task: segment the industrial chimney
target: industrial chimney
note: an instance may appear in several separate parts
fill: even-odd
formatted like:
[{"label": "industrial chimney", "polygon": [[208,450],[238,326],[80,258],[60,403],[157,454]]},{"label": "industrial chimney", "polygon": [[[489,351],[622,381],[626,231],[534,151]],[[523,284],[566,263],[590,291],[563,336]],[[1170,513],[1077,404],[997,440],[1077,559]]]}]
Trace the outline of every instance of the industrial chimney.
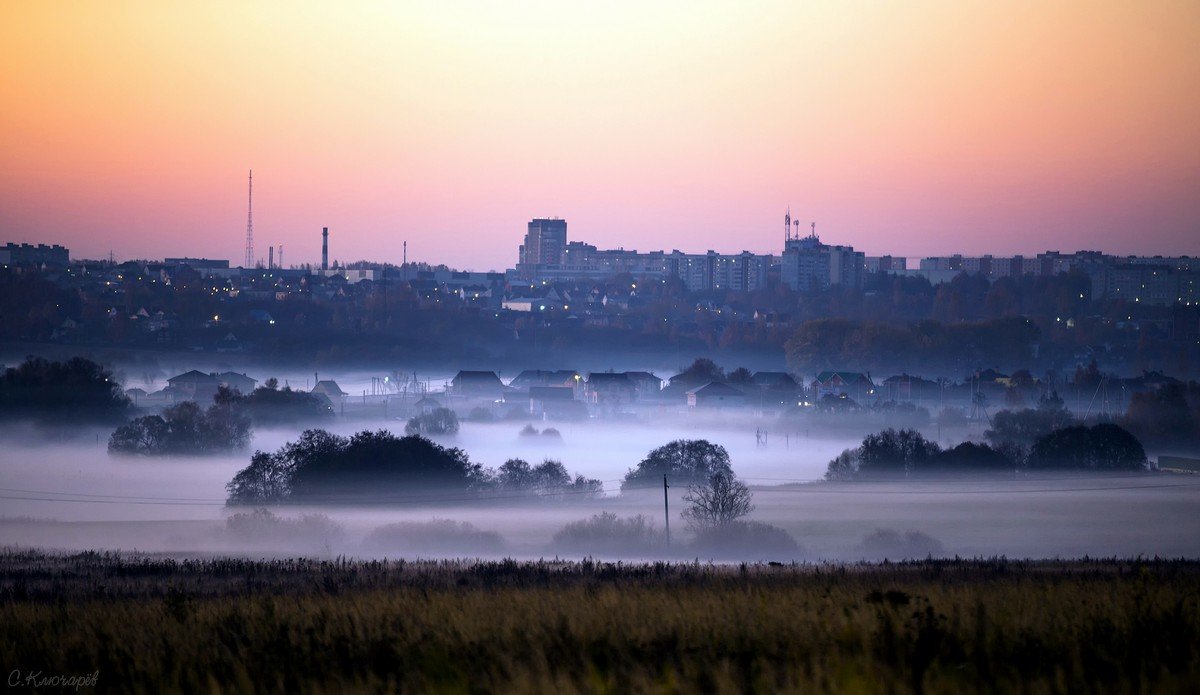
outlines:
[{"label": "industrial chimney", "polygon": [[270,245],[269,248],[268,266],[268,270],[272,270],[274,267],[274,245]]},{"label": "industrial chimney", "polygon": [[322,247],[322,263],[321,267],[323,271],[328,269],[328,237],[329,233],[327,227],[323,227],[322,236],[323,236]]}]

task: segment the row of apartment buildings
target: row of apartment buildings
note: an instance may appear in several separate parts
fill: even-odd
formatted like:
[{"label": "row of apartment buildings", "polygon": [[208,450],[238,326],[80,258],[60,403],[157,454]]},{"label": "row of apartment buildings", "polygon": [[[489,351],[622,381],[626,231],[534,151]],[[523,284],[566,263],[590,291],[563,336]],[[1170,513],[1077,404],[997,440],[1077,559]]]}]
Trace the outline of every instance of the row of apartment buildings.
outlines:
[{"label": "row of apartment buildings", "polygon": [[737,254],[721,254],[711,250],[701,254],[688,254],[678,250],[642,252],[622,248],[607,250],[579,241],[567,242],[567,221],[557,218],[537,218],[529,222],[524,242],[519,248],[519,260],[513,274],[517,278],[533,282],[586,279],[603,279],[614,275],[627,273],[638,279],[651,280],[678,277],[689,291],[728,289],[739,291],[753,291],[767,286],[767,278],[773,263],[773,256],[743,251]]}]

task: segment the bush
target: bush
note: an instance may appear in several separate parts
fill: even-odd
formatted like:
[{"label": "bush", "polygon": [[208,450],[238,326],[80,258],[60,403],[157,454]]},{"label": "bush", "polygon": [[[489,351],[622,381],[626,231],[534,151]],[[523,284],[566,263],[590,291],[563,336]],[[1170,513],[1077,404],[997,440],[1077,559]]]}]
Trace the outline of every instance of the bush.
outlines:
[{"label": "bush", "polygon": [[428,522],[399,522],[376,528],[364,539],[364,548],[378,552],[454,556],[466,554],[494,555],[504,552],[503,538],[498,533],[480,529],[467,522],[458,522],[447,519],[434,519]]},{"label": "bush", "polygon": [[618,556],[660,552],[665,547],[665,534],[656,528],[649,518],[641,514],[627,518],[620,518],[610,512],[603,512],[586,519],[570,523],[553,535],[553,547],[555,551],[588,555],[603,554]]},{"label": "bush", "polygon": [[459,429],[459,421],[454,411],[447,408],[436,408],[428,413],[424,413],[411,418],[406,424],[405,433],[409,435],[440,436],[448,436],[456,434]]},{"label": "bush", "polygon": [[508,460],[496,471],[486,470],[485,475],[490,485],[500,490],[526,493],[543,497],[553,497],[569,493],[592,497],[603,493],[603,484],[600,480],[586,478],[578,474],[573,479],[561,462],[548,459],[533,467],[526,460],[514,458]]},{"label": "bush", "polygon": [[226,532],[236,540],[245,543],[257,543],[282,544],[293,547],[299,545],[308,547],[328,549],[330,545],[342,539],[345,534],[341,526],[324,514],[308,514],[292,519],[279,517],[267,509],[260,508],[253,511],[234,514],[226,519]]},{"label": "bush", "polygon": [[1146,470],[1148,463],[1144,449],[1136,437],[1118,425],[1106,423],[1090,427],[1079,425],[1057,430],[1037,440],[1030,451],[1027,464],[1030,469],[1106,470]]},{"label": "bush", "polygon": [[771,559],[795,559],[802,554],[801,548],[794,538],[782,528],[760,522],[738,520],[719,526],[704,527],[697,532],[691,546],[694,552],[715,558],[748,560]]},{"label": "bush", "polygon": [[945,552],[942,543],[924,533],[911,530],[904,533],[889,529],[877,529],[865,537],[860,545],[860,549],[866,557],[873,559],[888,559],[892,560],[915,559],[941,555]]}]

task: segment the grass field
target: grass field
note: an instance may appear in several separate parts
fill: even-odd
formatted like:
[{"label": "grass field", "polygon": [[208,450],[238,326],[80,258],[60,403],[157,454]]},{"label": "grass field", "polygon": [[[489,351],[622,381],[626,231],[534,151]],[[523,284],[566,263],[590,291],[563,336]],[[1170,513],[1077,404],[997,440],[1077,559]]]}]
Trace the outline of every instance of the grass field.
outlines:
[{"label": "grass field", "polygon": [[98,674],[99,689],[144,692],[217,690],[313,692],[396,690],[415,692],[930,692],[1197,692],[1200,688],[1200,563],[1189,561],[1066,561],[956,560],[874,565],[742,565],[521,562],[360,562],[189,560],[95,554],[59,555],[13,550],[0,554],[0,667],[60,674]]}]

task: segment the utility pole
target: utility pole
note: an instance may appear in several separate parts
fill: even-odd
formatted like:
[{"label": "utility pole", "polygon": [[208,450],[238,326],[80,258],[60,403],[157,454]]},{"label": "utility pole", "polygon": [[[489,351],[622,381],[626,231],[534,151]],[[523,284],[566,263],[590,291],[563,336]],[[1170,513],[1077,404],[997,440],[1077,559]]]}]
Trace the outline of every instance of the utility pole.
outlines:
[{"label": "utility pole", "polygon": [[667,480],[667,475],[664,474],[663,479],[664,501],[665,526],[666,530],[666,538],[667,544],[669,547],[671,538],[670,529],[670,522],[669,507],[668,490],[669,486]]}]

